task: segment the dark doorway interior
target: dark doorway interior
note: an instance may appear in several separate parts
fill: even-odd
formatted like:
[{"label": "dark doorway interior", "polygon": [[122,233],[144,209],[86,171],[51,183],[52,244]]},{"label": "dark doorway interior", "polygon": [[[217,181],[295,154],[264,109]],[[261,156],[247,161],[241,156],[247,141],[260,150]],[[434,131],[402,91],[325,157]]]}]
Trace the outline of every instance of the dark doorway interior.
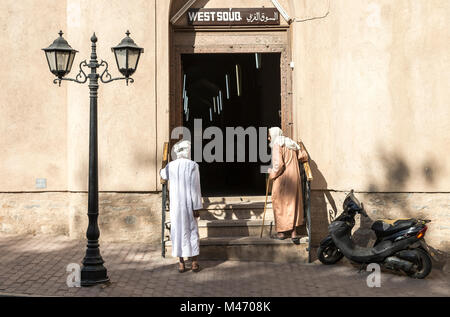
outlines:
[{"label": "dark doorway interior", "polygon": [[[182,77],[183,85],[187,98],[187,107],[183,107],[183,123],[191,132],[194,137],[194,119],[202,119],[202,125],[203,131],[210,126],[215,126],[221,128],[225,140],[225,127],[255,127],[258,132],[259,127],[281,126],[280,105],[281,100],[280,73],[280,53],[262,53],[258,56],[254,54],[185,54],[181,55],[183,68]],[[246,162],[226,162],[226,149],[224,149],[224,162],[199,162],[202,188],[202,195],[207,196],[220,196],[265,195],[265,174],[261,174],[260,167],[263,163],[258,156],[258,162],[250,162],[248,153],[249,147],[247,137],[246,142]],[[203,140],[203,147],[211,140]],[[196,140],[192,138],[194,148]],[[226,76],[228,74],[228,91]]]}]

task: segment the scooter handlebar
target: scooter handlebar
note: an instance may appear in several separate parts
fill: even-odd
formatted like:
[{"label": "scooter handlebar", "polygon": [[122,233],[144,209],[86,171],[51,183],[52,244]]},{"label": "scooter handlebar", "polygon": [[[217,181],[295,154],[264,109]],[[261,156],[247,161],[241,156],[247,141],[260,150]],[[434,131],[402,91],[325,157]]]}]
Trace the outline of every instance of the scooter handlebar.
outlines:
[{"label": "scooter handlebar", "polygon": [[360,214],[366,217],[368,217],[368,215],[365,210],[364,207],[363,203],[361,203],[361,210],[359,212]]}]

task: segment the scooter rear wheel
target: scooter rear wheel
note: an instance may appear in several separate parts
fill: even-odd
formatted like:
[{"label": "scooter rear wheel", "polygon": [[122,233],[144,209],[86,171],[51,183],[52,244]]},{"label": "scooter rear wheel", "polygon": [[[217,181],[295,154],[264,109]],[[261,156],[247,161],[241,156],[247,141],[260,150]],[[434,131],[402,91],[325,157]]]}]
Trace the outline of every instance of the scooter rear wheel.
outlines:
[{"label": "scooter rear wheel", "polygon": [[318,258],[321,263],[328,265],[334,264],[341,260],[342,259],[344,255],[333,245],[334,246],[328,246],[322,247],[321,245],[318,249]]},{"label": "scooter rear wheel", "polygon": [[415,263],[412,271],[406,272],[407,275],[413,278],[420,279],[422,279],[426,277],[431,271],[432,267],[432,263],[430,255],[425,251],[421,249],[417,248],[417,249],[412,250],[417,253],[418,259],[419,260]]}]

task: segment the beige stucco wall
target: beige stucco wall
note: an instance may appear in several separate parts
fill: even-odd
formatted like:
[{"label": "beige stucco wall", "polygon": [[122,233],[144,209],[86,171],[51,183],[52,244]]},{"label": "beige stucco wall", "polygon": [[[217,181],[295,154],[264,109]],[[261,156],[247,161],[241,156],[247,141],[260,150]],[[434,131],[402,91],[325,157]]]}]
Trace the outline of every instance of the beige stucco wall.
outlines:
[{"label": "beige stucco wall", "polygon": [[0,61],[1,76],[0,83],[0,191],[24,191],[35,190],[35,178],[47,178],[47,190],[62,190],[67,188],[67,132],[67,113],[66,108],[67,90],[65,86],[58,88],[53,84],[44,54],[41,48],[47,47],[56,37],[59,29],[66,30],[66,1],[48,1],[44,11],[42,1],[30,0],[17,1],[9,0],[0,0],[0,41],[2,49]]},{"label": "beige stucco wall", "polygon": [[450,118],[449,98],[450,66],[450,50],[448,20],[450,5],[449,1],[407,1],[359,0],[331,1],[328,9],[328,0],[307,1],[293,1],[297,17],[306,21],[293,23],[294,33],[294,60],[296,64],[294,78],[294,95],[297,123],[295,132],[303,138],[315,164],[316,179],[313,184],[313,188],[344,190],[403,192],[450,191],[450,136],[448,129]]},{"label": "beige stucco wall", "polygon": [[[90,1],[68,0],[68,38],[72,46],[80,51],[78,61],[90,58],[90,38],[94,30],[98,38],[97,47],[98,60],[106,60],[109,64],[109,71],[114,77],[121,76],[117,69],[111,47],[117,45],[124,36],[124,32],[129,29],[132,37],[145,50],[140,59],[137,72],[133,76],[136,83],[126,86],[125,81],[117,81],[107,84],[100,83],[98,104],[99,154],[99,187],[101,191],[148,191],[155,188],[154,170],[156,141],[155,136],[156,125],[155,112],[156,97],[155,88],[155,4],[150,1],[132,1],[125,3],[121,1]],[[89,97],[87,85],[68,84],[67,108],[69,113],[68,128],[68,189],[72,191],[87,191],[89,111]]]},{"label": "beige stucco wall", "polygon": [[[156,78],[157,34],[155,28],[157,15],[155,1],[89,1],[83,0],[47,1],[46,11],[42,9],[42,1],[28,0],[19,2],[13,1],[2,1],[1,21],[2,25],[1,42],[4,49],[0,64],[5,73],[0,78],[1,86],[1,140],[0,191],[35,191],[35,178],[46,178],[48,191],[86,191],[88,170],[89,92],[87,84],[81,85],[71,82],[63,82],[60,87],[52,84],[53,76],[49,71],[41,48],[46,47],[58,36],[57,32],[62,28],[66,40],[78,51],[70,77],[75,77],[78,71],[78,65],[82,60],[90,58],[90,38],[94,31],[98,37],[97,48],[98,60],[107,60],[110,65],[110,73],[114,76],[119,76],[111,48],[119,43],[128,28],[137,44],[146,49],[140,60],[138,70],[134,75],[135,83],[127,87],[124,81],[118,81],[108,84],[100,84],[98,105],[99,127],[99,185],[101,191],[147,191],[156,190],[156,157],[157,131],[164,130],[163,126],[157,129],[156,96],[157,82]],[[168,76],[168,62],[164,63],[169,44],[161,45],[161,82]],[[162,10],[166,10],[165,24],[168,20],[168,1],[157,1]],[[161,34],[159,39],[168,43],[168,37]],[[161,97],[160,102],[167,105],[168,98]],[[169,34],[166,26],[163,33]]]}]

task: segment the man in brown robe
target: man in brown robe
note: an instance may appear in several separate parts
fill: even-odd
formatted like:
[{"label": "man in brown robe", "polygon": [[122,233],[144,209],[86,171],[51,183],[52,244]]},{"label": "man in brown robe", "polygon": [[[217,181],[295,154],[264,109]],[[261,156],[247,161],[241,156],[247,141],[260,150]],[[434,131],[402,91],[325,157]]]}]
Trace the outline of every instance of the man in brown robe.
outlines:
[{"label": "man in brown robe", "polygon": [[302,187],[299,165],[299,160],[303,162],[308,159],[306,152],[294,141],[282,135],[282,131],[279,127],[274,127],[269,130],[269,139],[272,149],[272,167],[269,171],[269,178],[273,181],[272,194],[272,202],[275,221],[275,228],[278,235],[271,237],[275,239],[285,239],[290,236],[295,244],[299,239],[296,228],[304,223]]}]

